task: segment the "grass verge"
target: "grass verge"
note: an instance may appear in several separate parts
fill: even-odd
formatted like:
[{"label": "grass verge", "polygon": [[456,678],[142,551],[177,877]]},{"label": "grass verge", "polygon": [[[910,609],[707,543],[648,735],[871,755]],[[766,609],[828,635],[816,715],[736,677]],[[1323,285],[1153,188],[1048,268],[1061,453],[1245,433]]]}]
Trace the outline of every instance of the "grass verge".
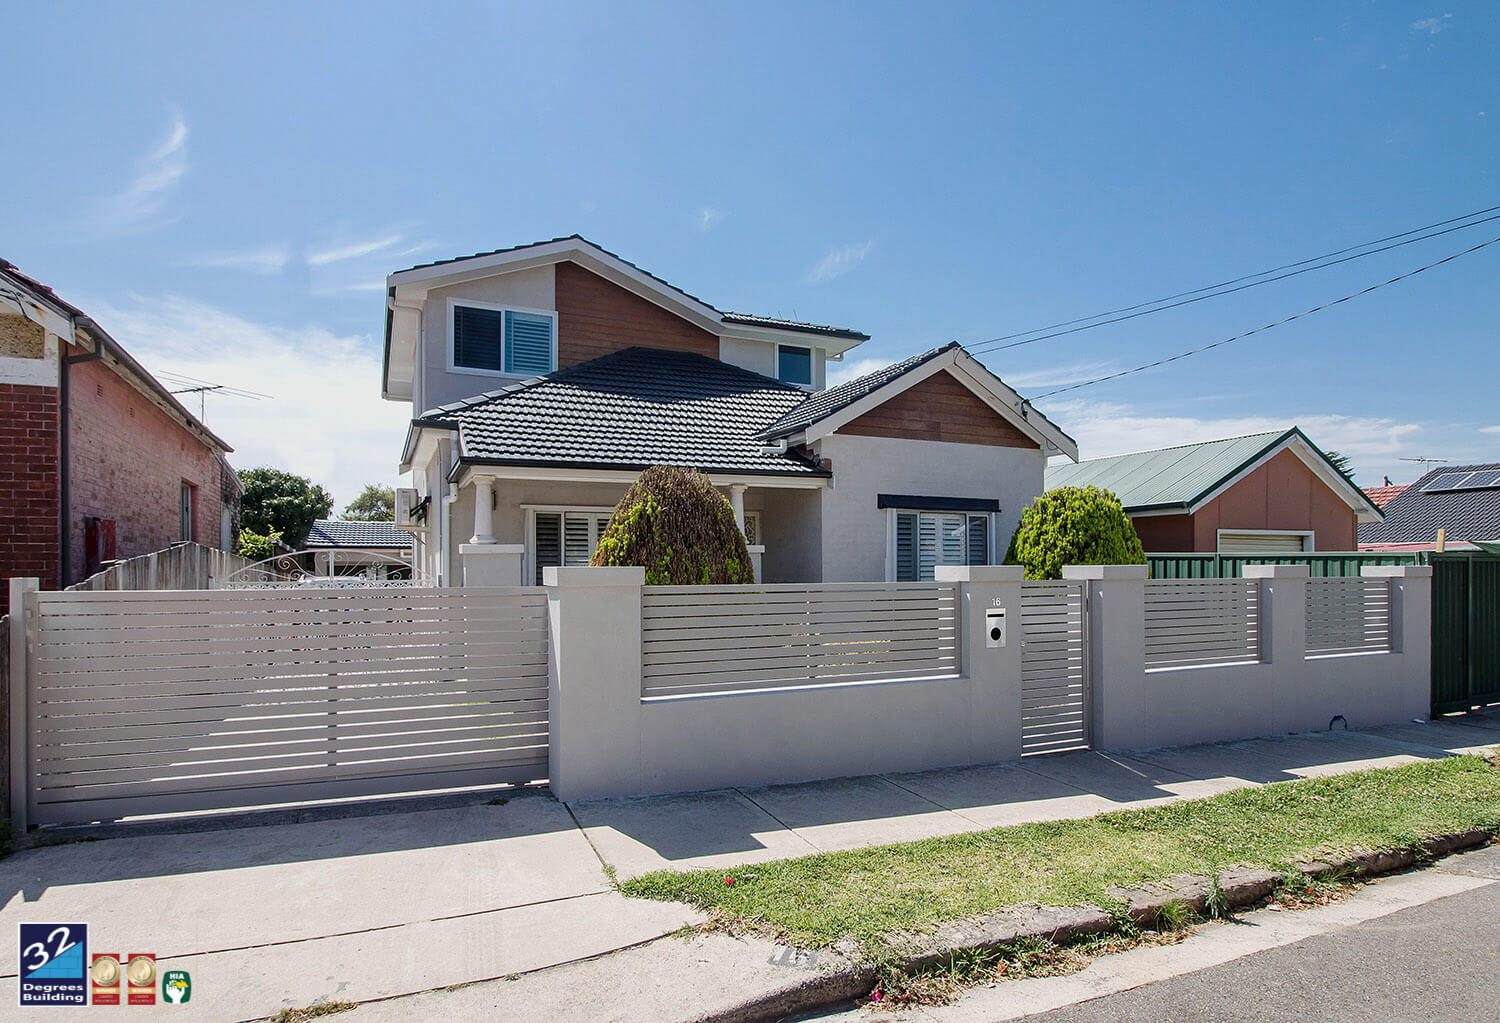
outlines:
[{"label": "grass verge", "polygon": [[1105,892],[1111,886],[1133,887],[1179,874],[1211,875],[1236,865],[1289,872],[1295,863],[1338,852],[1411,850],[1430,836],[1472,829],[1500,829],[1500,771],[1482,756],[1465,756],[1321,778],[1280,783],[1145,809],[1113,811],[1085,819],[1038,823],[852,851],[825,853],[723,871],[657,872],[620,883],[620,891],[631,896],[688,903],[714,913],[714,925],[732,931],[765,933],[792,944],[825,947],[848,942],[875,961],[887,961],[904,937],[949,921],[991,913],[1020,904],[1119,906]]}]

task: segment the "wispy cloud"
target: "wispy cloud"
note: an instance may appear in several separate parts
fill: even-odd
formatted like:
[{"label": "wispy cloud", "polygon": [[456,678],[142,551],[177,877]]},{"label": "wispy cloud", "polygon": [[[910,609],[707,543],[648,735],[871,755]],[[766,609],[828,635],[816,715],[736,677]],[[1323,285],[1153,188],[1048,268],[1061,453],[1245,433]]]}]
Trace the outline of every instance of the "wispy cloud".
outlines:
[{"label": "wispy cloud", "polygon": [[[261,401],[210,395],[207,399],[207,424],[236,449],[229,459],[237,468],[271,465],[295,471],[331,488],[340,508],[368,482],[393,482],[410,411],[379,398],[380,350],[371,338],[335,333],[317,325],[284,327],[249,320],[223,309],[181,296],[137,297],[118,307],[91,299],[87,304],[145,367],[271,395]],[[204,337],[214,337],[216,344],[204,345]]]},{"label": "wispy cloud", "polygon": [[890,365],[894,360],[874,358],[865,358],[843,363],[827,362],[826,367],[826,386],[831,388],[869,374]]},{"label": "wispy cloud", "polygon": [[725,213],[721,209],[704,206],[697,212],[696,223],[699,230],[703,232],[709,231],[725,218]]},{"label": "wispy cloud", "polygon": [[1500,434],[1500,425],[1494,425],[1492,426],[1484,427],[1480,429],[1480,433],[1491,434]]},{"label": "wispy cloud", "polygon": [[309,252],[306,257],[306,262],[311,266],[321,266],[353,259],[382,252],[400,245],[404,239],[400,233],[387,233],[374,238],[333,244],[327,247]]},{"label": "wispy cloud", "polygon": [[135,175],[124,188],[103,200],[92,226],[111,232],[135,230],[155,226],[153,222],[187,172],[187,142],[190,129],[181,114],[174,114],[166,136],[138,162]]},{"label": "wispy cloud", "polygon": [[1454,16],[1450,13],[1446,13],[1441,16],[1437,16],[1421,19],[1411,24],[1411,29],[1418,32],[1425,32],[1431,35],[1435,35],[1449,27],[1451,27],[1449,21]]},{"label": "wispy cloud", "polygon": [[186,265],[208,268],[240,270],[266,275],[280,274],[291,259],[291,248],[289,244],[281,243],[243,250],[208,253],[186,260]]},{"label": "wispy cloud", "polygon": [[1034,388],[1061,387],[1084,382],[1119,370],[1119,364],[1114,362],[1081,362],[1072,364],[1019,372],[1008,372],[1003,375],[1004,383],[1023,392]]},{"label": "wispy cloud", "polygon": [[824,282],[848,273],[863,262],[873,247],[873,242],[867,241],[862,243],[846,245],[830,249],[823,259],[806,274],[805,282],[811,284]]}]

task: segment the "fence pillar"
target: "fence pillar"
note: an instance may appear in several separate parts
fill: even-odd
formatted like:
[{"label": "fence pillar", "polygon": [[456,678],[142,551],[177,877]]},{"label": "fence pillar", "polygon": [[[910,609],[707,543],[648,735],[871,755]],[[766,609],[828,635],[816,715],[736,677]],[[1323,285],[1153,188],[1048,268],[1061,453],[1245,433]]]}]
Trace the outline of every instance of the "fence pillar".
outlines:
[{"label": "fence pillar", "polygon": [[523,544],[468,543],[460,545],[459,550],[462,561],[463,586],[492,587],[511,587],[525,585],[522,577],[524,548]]},{"label": "fence pillar", "polygon": [[548,589],[549,632],[549,773],[551,790],[558,799],[567,801],[642,792],[641,723],[642,663],[641,616],[644,569],[637,567],[546,567],[543,580]]},{"label": "fence pillar", "polygon": [[1146,565],[1083,565],[1062,567],[1063,580],[1084,582],[1087,611],[1087,643],[1088,687],[1092,708],[1091,744],[1096,748],[1119,749],[1149,744],[1152,733],[1145,670],[1145,586],[1149,570]]},{"label": "fence pillar", "polygon": [[1405,654],[1408,664],[1430,680],[1432,584],[1433,570],[1431,566],[1397,565],[1368,565],[1361,568],[1361,577],[1388,579],[1390,587],[1390,640],[1392,652]]},{"label": "fence pillar", "polygon": [[[961,733],[969,736],[971,762],[982,763],[1019,759],[1022,748],[1021,658],[1024,640],[1021,605],[1024,570],[1021,566],[936,566],[935,581],[958,584],[958,644],[961,672],[970,679],[971,688],[969,720],[961,725]],[[994,607],[1006,610],[1006,646],[990,647],[988,640],[986,610]]]},{"label": "fence pillar", "polygon": [[9,695],[9,771],[10,819],[12,831],[23,836],[29,824],[29,689],[28,638],[33,632],[31,619],[35,612],[35,595],[39,588],[39,580],[35,578],[11,578],[9,584]]},{"label": "fence pillar", "polygon": [[1322,716],[1322,708],[1314,690],[1307,682],[1305,669],[1307,641],[1306,624],[1307,589],[1310,578],[1310,566],[1305,565],[1244,565],[1243,578],[1258,581],[1260,588],[1260,662],[1271,666],[1270,728],[1276,732],[1301,731],[1313,726]]}]

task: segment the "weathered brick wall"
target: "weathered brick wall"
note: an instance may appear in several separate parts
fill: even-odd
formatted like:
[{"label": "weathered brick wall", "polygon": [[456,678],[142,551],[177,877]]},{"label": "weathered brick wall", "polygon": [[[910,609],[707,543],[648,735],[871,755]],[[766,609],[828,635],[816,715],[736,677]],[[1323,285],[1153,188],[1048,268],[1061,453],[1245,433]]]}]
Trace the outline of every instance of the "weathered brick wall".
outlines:
[{"label": "weathered brick wall", "polygon": [[123,559],[159,550],[180,540],[179,499],[183,480],[197,486],[193,539],[206,546],[220,547],[220,518],[223,501],[220,464],[214,453],[178,422],[104,363],[92,360],[70,366],[70,388],[71,584],[85,576],[84,520],[91,515],[116,521],[116,558]]},{"label": "weathered brick wall", "polygon": [[[57,388],[0,383],[0,496],[0,581],[15,576],[39,577],[43,588],[56,589],[59,583],[59,429]],[[0,596],[0,615],[8,609],[8,586]]]}]

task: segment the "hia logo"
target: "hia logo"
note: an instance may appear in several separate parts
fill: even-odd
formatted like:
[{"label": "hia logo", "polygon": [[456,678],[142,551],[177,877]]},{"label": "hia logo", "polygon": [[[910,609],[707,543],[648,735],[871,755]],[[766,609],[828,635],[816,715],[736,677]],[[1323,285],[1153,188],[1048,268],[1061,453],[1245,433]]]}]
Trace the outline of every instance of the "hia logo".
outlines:
[{"label": "hia logo", "polygon": [[87,924],[36,924],[20,923],[19,928],[19,1005],[24,1006],[53,1005],[86,1005],[88,997]]}]

